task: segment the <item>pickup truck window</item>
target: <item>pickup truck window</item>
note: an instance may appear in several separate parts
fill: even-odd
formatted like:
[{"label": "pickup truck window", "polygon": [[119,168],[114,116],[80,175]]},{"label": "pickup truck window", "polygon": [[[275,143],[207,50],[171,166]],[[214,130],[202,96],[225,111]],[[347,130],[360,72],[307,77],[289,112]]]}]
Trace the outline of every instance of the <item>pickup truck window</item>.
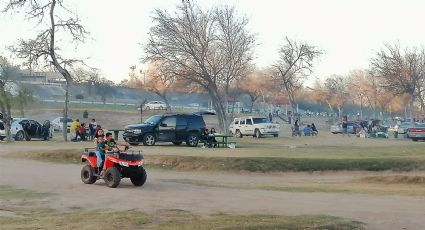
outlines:
[{"label": "pickup truck window", "polygon": [[252,120],[250,119],[246,119],[246,124],[249,125],[247,124],[252,125]]},{"label": "pickup truck window", "polygon": [[243,120],[239,122],[241,123],[239,124],[244,125],[245,124],[245,120]]}]

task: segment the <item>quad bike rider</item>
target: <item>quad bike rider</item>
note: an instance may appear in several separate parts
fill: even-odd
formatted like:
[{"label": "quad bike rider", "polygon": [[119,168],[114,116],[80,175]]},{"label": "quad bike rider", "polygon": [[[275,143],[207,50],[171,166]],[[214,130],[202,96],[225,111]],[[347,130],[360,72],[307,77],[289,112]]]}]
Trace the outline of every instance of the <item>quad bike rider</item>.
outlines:
[{"label": "quad bike rider", "polygon": [[95,152],[95,148],[85,148],[82,156],[81,161],[85,163],[81,171],[81,179],[86,184],[93,184],[99,179],[103,179],[108,187],[114,188],[118,186],[122,178],[130,178],[130,179],[134,186],[142,186],[146,182],[147,176],[146,172],[143,166],[144,161],[143,156],[140,152],[127,153],[128,146],[126,146],[124,151],[119,149],[118,146],[113,146],[112,151],[105,153],[105,159],[103,162],[103,166],[104,174],[100,175],[100,170],[97,166],[97,158]]}]

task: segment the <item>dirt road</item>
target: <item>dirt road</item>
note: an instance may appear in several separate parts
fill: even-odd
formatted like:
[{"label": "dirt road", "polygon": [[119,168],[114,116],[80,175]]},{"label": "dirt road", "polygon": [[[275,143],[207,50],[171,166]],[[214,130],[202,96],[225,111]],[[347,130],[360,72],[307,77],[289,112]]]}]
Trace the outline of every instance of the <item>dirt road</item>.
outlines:
[{"label": "dirt road", "polygon": [[[252,213],[292,215],[309,214],[324,214],[349,218],[367,223],[369,229],[425,229],[425,197],[383,196],[352,194],[286,192],[276,191],[235,189],[190,185],[163,181],[169,179],[210,180],[218,181],[222,180],[239,182],[260,183],[269,183],[274,180],[290,180],[317,177],[317,181],[325,177],[339,177],[338,173],[325,173],[317,174],[299,173],[277,174],[246,174],[199,172],[180,172],[156,170],[148,170],[148,182],[142,187],[135,187],[125,178],[117,189],[107,188],[101,180],[92,185],[84,185],[80,179],[80,172],[81,166],[77,165],[56,164],[33,161],[0,158],[0,185],[10,185],[31,190],[56,194],[46,198],[44,204],[48,207],[60,210],[66,210],[71,208],[128,210],[133,209],[149,212],[162,209],[180,209],[190,211],[197,214],[207,214],[220,212],[245,214]],[[14,146],[0,146],[0,156],[6,152],[21,151],[25,149]],[[351,176],[346,171],[343,176]]]}]

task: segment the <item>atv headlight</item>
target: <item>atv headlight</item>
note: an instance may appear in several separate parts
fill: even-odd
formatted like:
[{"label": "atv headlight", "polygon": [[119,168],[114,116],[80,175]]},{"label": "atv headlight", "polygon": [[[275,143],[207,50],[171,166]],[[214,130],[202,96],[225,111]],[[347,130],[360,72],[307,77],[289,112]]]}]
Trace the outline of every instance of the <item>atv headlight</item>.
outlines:
[{"label": "atv headlight", "polygon": [[129,166],[128,162],[126,162],[121,161],[118,163],[122,166],[127,167]]}]

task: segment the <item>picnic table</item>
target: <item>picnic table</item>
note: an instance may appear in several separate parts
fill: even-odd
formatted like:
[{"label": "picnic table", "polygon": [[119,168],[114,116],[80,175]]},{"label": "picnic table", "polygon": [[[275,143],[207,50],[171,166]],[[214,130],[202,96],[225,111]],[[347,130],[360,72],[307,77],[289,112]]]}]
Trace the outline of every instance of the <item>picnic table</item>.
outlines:
[{"label": "picnic table", "polygon": [[114,134],[114,140],[117,141],[118,141],[118,138],[119,132],[123,132],[125,130],[123,129],[108,129],[108,131],[112,131]]},{"label": "picnic table", "polygon": [[[222,147],[227,148],[229,144],[236,143],[234,142],[229,142],[228,139],[230,137],[234,137],[231,135],[223,134],[219,134],[217,133],[215,134],[208,134],[207,143],[208,146],[211,147],[218,147],[218,148]],[[216,142],[213,141],[215,138]]]}]

